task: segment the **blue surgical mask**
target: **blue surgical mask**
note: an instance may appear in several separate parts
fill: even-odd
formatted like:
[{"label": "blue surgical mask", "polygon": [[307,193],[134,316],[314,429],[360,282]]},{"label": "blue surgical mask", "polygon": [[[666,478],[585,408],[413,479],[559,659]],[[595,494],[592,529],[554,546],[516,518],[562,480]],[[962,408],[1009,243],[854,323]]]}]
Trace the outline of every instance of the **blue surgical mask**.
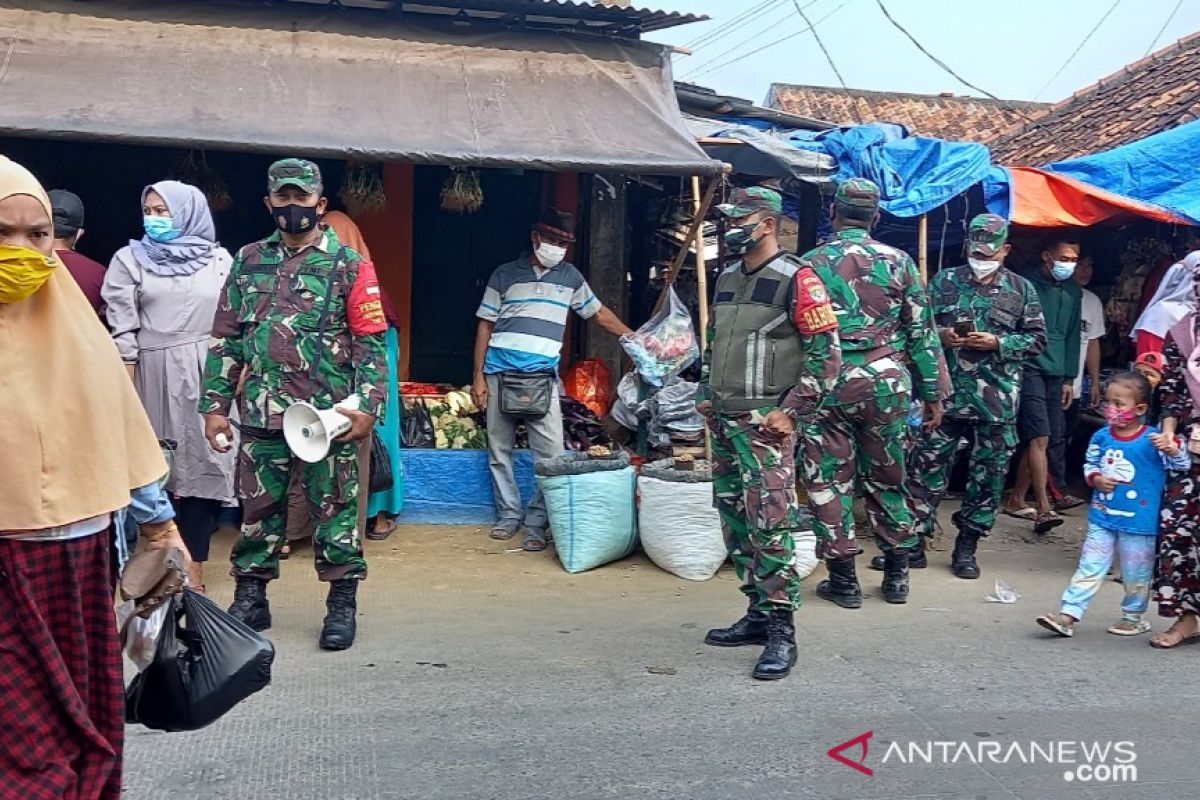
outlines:
[{"label": "blue surgical mask", "polygon": [[149,238],[157,242],[168,242],[179,237],[181,232],[173,227],[173,218],[168,216],[149,216],[144,216],[144,229]]},{"label": "blue surgical mask", "polygon": [[1070,278],[1074,273],[1076,266],[1076,262],[1069,262],[1055,261],[1051,269],[1051,273],[1055,280],[1060,281],[1064,281]]}]

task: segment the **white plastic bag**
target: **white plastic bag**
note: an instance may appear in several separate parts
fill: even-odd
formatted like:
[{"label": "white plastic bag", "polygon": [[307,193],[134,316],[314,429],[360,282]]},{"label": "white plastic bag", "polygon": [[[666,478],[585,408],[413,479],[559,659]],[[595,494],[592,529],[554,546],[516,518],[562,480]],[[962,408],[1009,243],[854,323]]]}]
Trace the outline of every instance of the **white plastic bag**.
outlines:
[{"label": "white plastic bag", "polygon": [[691,315],[672,287],[669,291],[669,300],[662,310],[643,325],[635,333],[622,336],[621,344],[643,378],[653,386],[662,386],[667,379],[679,374],[700,356],[698,339],[692,324]]},{"label": "white plastic bag", "polygon": [[638,481],[639,507],[639,528],[643,549],[657,566],[683,579],[697,581],[708,580],[714,576],[727,557],[719,516],[713,505],[711,474],[674,471],[672,458],[645,465]]},{"label": "white plastic bag", "polygon": [[819,562],[816,552],[817,539],[814,530],[802,530],[794,533],[794,561],[799,577],[803,579],[809,576],[816,568]]},{"label": "white plastic bag", "polygon": [[119,629],[124,625],[122,636],[125,654],[140,672],[146,669],[153,660],[161,633],[170,609],[170,603],[164,603],[156,608],[145,618],[133,614],[134,600],[129,600],[121,604],[117,611]]}]

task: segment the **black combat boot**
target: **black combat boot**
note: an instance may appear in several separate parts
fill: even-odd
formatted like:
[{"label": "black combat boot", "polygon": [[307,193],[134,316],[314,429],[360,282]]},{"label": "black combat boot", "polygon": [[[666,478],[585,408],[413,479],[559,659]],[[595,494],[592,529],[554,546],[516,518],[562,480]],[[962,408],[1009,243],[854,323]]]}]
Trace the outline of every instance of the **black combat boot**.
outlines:
[{"label": "black combat boot", "polygon": [[884,575],[882,585],[883,598],[890,604],[907,604],[909,592],[909,551],[897,548],[885,554]]},{"label": "black combat boot", "polygon": [[955,542],[955,547],[952,555],[951,568],[956,577],[969,580],[978,579],[980,575],[980,569],[976,560],[976,553],[979,537],[975,532],[964,530],[960,530]]},{"label": "black combat boot", "polygon": [[234,600],[228,610],[229,615],[256,631],[261,632],[270,628],[272,624],[269,603],[266,594],[267,581],[261,579],[240,575],[236,580]]},{"label": "black combat boot", "polygon": [[773,610],[769,615],[767,623],[768,641],[753,671],[753,678],[760,680],[776,680],[784,678],[789,674],[797,659],[793,614],[792,610]]},{"label": "black combat boot", "polygon": [[706,644],[721,647],[734,647],[748,645],[766,645],[768,640],[768,615],[755,607],[752,599],[747,614],[729,627],[712,629],[708,632],[704,640]]},{"label": "black combat boot", "polygon": [[819,597],[847,609],[856,609],[862,606],[862,591],[857,579],[854,557],[838,559],[829,559],[825,561],[829,572],[829,579],[819,582],[816,592]]},{"label": "black combat boot", "polygon": [[344,579],[331,582],[326,603],[327,611],[319,642],[321,648],[328,650],[345,650],[353,645],[356,633],[356,595],[359,581],[355,579]]},{"label": "black combat boot", "polygon": [[[908,551],[908,565],[909,569],[923,569],[927,567],[927,556],[925,546],[925,538],[921,537],[920,542]],[[874,570],[881,571],[885,570],[885,557],[882,553],[870,559],[870,568]]]}]

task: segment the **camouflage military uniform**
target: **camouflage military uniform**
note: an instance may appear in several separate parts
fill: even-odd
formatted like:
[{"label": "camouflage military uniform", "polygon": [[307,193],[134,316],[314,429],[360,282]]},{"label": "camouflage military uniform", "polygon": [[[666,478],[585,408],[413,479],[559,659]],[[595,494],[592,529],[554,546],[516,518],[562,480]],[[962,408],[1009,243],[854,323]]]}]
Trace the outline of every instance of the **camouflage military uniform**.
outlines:
[{"label": "camouflage military uniform", "polygon": [[[955,516],[955,526],[978,537],[987,535],[993,527],[1009,460],[1018,442],[1015,424],[1023,362],[1043,350],[1046,341],[1045,328],[1036,289],[1028,281],[1001,266],[991,283],[977,280],[970,265],[940,271],[929,284],[937,328],[952,328],[955,323],[970,322],[974,331],[995,334],[999,340],[998,350],[947,348],[946,358],[954,388],[942,424],[937,430],[922,431],[909,459],[909,487],[918,534],[931,536],[938,504],[944,493],[961,439],[974,434],[967,491],[961,509]],[[1002,218],[992,215],[981,215],[973,220],[970,234],[973,257],[992,258],[1005,243],[1007,227]]]},{"label": "camouflage military uniform", "polygon": [[[285,541],[287,495],[292,456],[282,434],[282,413],[296,401],[306,401],[323,410],[357,392],[362,412],[382,416],[386,381],[385,324],[373,265],[340,244],[332,229],[326,228],[315,244],[297,253],[288,252],[278,232],[239,251],[218,306],[199,411],[228,415],[243,369],[248,374],[239,407],[243,437],[239,460],[238,487],[244,514],[242,534],[232,553],[233,575],[270,579],[279,576],[279,553]],[[365,577],[367,569],[357,522],[358,444],[334,442],[325,460],[303,466],[302,483],[315,524],[314,543],[318,576],[325,581]]]},{"label": "camouflage military uniform", "polygon": [[[843,365],[837,382],[818,413],[804,425],[802,455],[804,473],[822,558],[849,558],[860,552],[853,528],[852,503],[856,487],[865,495],[868,514],[880,549],[907,547],[917,541],[905,492],[906,420],[913,394],[926,401],[938,400],[939,343],[917,267],[907,254],[872,239],[865,228],[847,227],[801,258],[801,264],[812,268],[827,286],[838,319]],[[878,204],[878,189],[868,181],[853,179],[842,184],[837,192],[839,205],[873,207]],[[909,370],[910,364],[917,379],[915,386]]]}]

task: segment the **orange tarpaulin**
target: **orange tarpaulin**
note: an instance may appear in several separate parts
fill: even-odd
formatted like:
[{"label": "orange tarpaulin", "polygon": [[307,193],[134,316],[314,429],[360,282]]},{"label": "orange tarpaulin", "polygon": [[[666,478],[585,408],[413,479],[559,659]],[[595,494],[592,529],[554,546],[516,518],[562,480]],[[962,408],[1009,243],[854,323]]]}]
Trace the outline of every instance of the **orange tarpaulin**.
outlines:
[{"label": "orange tarpaulin", "polygon": [[1007,167],[1011,181],[1011,223],[1037,227],[1084,226],[1107,222],[1121,222],[1144,218],[1165,222],[1187,224],[1192,223],[1158,207],[1114,194],[1075,179],[1029,167]]}]

